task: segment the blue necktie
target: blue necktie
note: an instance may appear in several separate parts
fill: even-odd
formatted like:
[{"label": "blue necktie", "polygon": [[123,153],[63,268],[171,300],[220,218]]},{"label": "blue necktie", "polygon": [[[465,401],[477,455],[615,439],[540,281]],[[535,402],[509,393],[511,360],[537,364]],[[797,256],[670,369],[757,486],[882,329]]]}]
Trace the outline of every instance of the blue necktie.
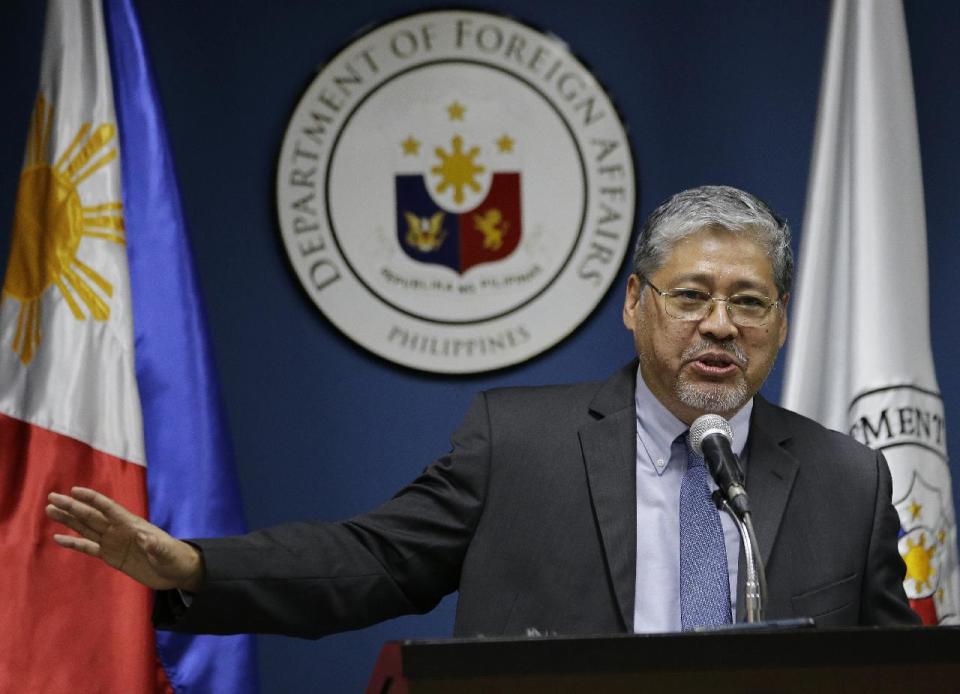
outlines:
[{"label": "blue necktie", "polygon": [[716,626],[731,623],[731,612],[728,571],[725,544],[718,510],[712,500],[708,482],[709,473],[702,458],[694,452],[687,441],[688,468],[681,482],[679,511],[680,523],[680,609],[682,630],[687,631],[699,627]]}]

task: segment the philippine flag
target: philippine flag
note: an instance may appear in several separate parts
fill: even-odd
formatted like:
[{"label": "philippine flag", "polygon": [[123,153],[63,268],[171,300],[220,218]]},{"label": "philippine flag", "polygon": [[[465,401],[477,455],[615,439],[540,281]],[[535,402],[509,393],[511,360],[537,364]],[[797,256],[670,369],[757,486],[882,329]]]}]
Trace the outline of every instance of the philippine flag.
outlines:
[{"label": "philippine flag", "polygon": [[53,0],[48,5],[40,79],[17,196],[11,248],[0,307],[0,580],[0,692],[56,692],[255,691],[257,678],[251,637],[190,637],[154,631],[150,622],[152,592],[94,560],[56,547],[51,538],[55,527],[43,514],[47,494],[79,485],[98,489],[177,536],[204,536],[243,532],[244,526],[193,267],[164,129],[131,0]]}]

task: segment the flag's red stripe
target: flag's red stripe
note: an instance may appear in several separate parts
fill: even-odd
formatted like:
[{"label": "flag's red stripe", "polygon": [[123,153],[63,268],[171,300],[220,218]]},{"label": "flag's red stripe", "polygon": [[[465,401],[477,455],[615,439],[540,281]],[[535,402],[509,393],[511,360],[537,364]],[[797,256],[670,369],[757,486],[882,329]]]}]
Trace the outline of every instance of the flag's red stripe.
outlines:
[{"label": "flag's red stripe", "polygon": [[0,414],[0,592],[0,692],[172,692],[157,660],[153,629],[149,620],[152,592],[92,558],[59,548],[50,537],[60,531],[43,513],[49,491],[67,492],[75,484],[102,490],[136,513],[146,513],[145,468],[92,449],[81,442]]},{"label": "flag's red stripe", "polygon": [[915,599],[910,599],[909,602],[911,607],[921,618],[924,625],[938,625],[938,619],[933,597]]}]

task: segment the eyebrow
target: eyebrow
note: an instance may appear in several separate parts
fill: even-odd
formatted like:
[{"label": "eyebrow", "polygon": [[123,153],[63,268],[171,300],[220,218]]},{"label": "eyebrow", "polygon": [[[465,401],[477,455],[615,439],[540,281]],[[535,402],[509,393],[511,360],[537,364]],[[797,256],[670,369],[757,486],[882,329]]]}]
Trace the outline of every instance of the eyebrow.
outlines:
[{"label": "eyebrow", "polygon": [[[688,283],[708,285],[716,278],[714,276],[702,273],[688,273],[681,275],[671,283],[673,288],[682,287],[686,287]],[[767,293],[772,289],[776,291],[775,287],[773,288],[767,287],[763,282],[755,281],[751,279],[741,279],[734,283],[732,293],[737,293],[746,290],[754,290],[760,292]]]}]

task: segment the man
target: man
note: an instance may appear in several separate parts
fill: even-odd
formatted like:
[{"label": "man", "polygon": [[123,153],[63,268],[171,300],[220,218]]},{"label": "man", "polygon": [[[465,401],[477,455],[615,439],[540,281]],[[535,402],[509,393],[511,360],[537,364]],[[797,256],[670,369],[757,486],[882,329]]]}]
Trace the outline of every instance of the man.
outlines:
[{"label": "man", "polygon": [[74,489],[71,497],[51,493],[47,514],[80,534],[54,536],[60,545],[98,557],[160,592],[154,617],[162,627],[218,633],[257,631],[314,637],[433,607],[445,594],[460,590],[454,634],[595,633],[675,630],[722,624],[743,613],[743,576],[737,532],[709,501],[713,484],[684,439],[690,423],[706,412],[730,418],[735,449],[741,457],[769,587],[768,619],[809,616],[826,626],[915,623],[902,588],[904,566],[897,549],[898,518],[891,504],[891,479],[883,455],[756,396],[786,338],[786,309],[793,271],[788,227],[763,201],[731,187],[708,186],[679,193],[655,210],[641,231],[624,300],[623,321],[634,337],[638,359],[602,383],[494,390],[478,395],[453,439],[453,449],[380,508],[342,523],[296,523],[231,538],[181,542],[90,490]]}]

